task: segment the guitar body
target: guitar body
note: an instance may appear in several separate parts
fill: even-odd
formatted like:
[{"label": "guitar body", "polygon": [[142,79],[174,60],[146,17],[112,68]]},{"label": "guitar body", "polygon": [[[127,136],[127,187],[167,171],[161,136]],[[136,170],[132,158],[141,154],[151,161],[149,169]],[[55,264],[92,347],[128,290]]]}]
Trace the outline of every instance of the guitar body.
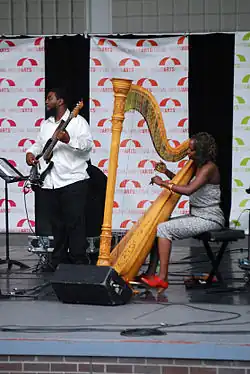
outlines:
[{"label": "guitar body", "polygon": [[32,185],[37,185],[41,187],[43,184],[45,178],[52,168],[54,164],[51,160],[53,156],[53,149],[58,142],[57,135],[58,131],[64,131],[71,120],[73,118],[77,116],[80,110],[83,106],[83,101],[79,102],[71,113],[66,121],[61,120],[61,122],[55,131],[52,137],[46,143],[41,153],[36,157],[37,163],[31,167],[29,179]]}]

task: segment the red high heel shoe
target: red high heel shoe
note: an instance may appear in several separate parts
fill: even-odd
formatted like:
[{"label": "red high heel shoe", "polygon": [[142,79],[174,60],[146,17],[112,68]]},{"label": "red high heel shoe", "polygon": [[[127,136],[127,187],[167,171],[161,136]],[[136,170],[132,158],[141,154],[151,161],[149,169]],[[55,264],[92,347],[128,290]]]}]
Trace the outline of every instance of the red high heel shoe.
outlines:
[{"label": "red high heel shoe", "polygon": [[168,287],[168,282],[161,279],[156,275],[153,276],[148,278],[142,277],[141,276],[141,281],[149,286],[153,288],[160,288],[167,289]]}]

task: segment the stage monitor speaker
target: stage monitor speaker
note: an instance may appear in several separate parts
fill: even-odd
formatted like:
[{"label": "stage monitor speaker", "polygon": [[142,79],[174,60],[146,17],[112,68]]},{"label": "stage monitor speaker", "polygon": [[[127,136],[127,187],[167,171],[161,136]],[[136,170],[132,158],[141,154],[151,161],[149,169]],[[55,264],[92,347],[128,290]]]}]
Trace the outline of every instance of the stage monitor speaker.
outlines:
[{"label": "stage monitor speaker", "polygon": [[58,299],[64,303],[79,304],[104,305],[122,305],[128,302],[132,295],[132,290],[113,268],[108,266],[81,265],[65,264],[60,264],[55,272],[51,281],[54,290]]}]

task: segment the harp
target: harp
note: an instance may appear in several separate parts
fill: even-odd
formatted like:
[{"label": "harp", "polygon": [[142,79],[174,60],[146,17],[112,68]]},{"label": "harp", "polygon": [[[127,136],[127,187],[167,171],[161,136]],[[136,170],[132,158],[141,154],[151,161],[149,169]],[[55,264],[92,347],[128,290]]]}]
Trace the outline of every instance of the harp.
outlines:
[{"label": "harp", "polygon": [[[131,281],[138,272],[145,260],[152,247],[155,237],[158,224],[168,219],[181,196],[179,194],[173,193],[166,189],[162,191],[151,206],[126,234],[110,254],[112,234],[112,214],[118,162],[120,139],[125,112],[135,110],[141,113],[147,123],[152,141],[157,152],[163,160],[175,162],[180,160],[186,156],[189,145],[189,140],[185,141],[176,148],[171,147],[168,141],[160,109],[156,100],[152,94],[147,90],[140,86],[132,85],[132,80],[114,78],[112,80],[114,95],[114,107],[112,119],[112,135],[109,161],[107,187],[99,254],[97,266],[112,266],[118,273],[122,277],[127,281]],[[187,184],[193,176],[194,168],[193,161],[189,160],[185,165],[176,175],[173,180],[174,183],[181,185]]]}]

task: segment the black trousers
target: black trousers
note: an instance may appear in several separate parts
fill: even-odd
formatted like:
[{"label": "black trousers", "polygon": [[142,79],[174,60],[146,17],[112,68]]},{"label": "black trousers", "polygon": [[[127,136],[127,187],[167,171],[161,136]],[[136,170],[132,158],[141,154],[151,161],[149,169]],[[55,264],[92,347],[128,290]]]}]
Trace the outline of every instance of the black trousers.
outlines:
[{"label": "black trousers", "polygon": [[86,252],[88,245],[86,237],[86,227],[85,210],[88,187],[88,180],[84,180],[56,189],[48,189],[44,190],[48,206],[48,213],[54,239],[54,249],[52,255],[52,259],[51,263],[55,267],[60,263],[88,264],[89,262]]}]

